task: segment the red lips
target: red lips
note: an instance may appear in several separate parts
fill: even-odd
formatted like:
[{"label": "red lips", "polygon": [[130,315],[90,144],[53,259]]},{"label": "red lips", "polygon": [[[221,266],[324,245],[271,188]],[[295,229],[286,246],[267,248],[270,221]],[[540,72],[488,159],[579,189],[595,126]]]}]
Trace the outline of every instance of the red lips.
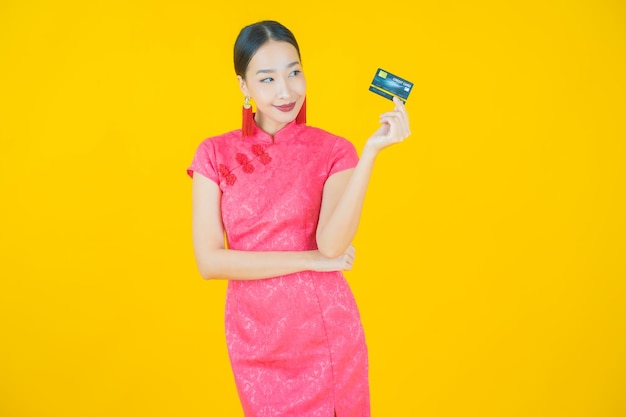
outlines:
[{"label": "red lips", "polygon": [[293,110],[296,104],[296,102],[294,102],[292,103],[279,106],[274,106],[274,107],[283,112],[289,112]]}]

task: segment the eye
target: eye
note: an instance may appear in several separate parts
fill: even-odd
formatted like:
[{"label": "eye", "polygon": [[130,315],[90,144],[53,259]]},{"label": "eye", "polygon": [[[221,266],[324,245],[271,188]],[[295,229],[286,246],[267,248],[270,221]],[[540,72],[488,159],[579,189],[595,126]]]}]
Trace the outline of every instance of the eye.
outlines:
[{"label": "eye", "polygon": [[266,78],[265,78],[259,81],[263,83],[268,83],[274,80],[272,79],[274,78],[268,77]]},{"label": "eye", "polygon": [[301,73],[301,70],[295,70],[291,72],[290,75],[291,76],[295,76]]}]

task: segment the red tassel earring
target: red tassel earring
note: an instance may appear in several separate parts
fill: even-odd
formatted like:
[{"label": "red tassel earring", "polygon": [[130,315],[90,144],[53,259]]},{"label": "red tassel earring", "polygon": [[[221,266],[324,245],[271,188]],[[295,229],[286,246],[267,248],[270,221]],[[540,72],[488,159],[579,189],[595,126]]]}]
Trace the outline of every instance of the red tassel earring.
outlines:
[{"label": "red tassel earring", "polygon": [[242,110],[242,137],[249,137],[253,135],[254,129],[254,114],[252,111],[252,106],[250,102],[250,97],[246,96],[244,99],[244,102]]},{"label": "red tassel earring", "polygon": [[306,97],[305,97],[301,108],[296,118],[296,124],[306,124]]}]

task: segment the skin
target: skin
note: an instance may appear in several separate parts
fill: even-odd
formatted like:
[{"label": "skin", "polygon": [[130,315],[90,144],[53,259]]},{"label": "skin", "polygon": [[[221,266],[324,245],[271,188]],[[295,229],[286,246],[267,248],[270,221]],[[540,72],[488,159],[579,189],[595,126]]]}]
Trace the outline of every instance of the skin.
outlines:
[{"label": "skin", "polygon": [[[246,71],[245,79],[238,75],[239,84],[243,94],[252,98],[256,104],[257,110],[255,116],[255,121],[260,128],[272,135],[296,118],[304,100],[306,89],[306,82],[297,51],[291,44],[284,42],[269,41],[260,48],[252,58]],[[279,111],[276,106],[285,105],[295,103],[293,110],[286,112]]]},{"label": "skin", "polygon": [[[377,156],[382,150],[407,138],[410,134],[408,115],[401,101],[395,98],[393,110],[382,114],[380,118],[381,127],[366,141],[356,168],[339,172],[328,178],[324,187],[319,221],[316,233],[318,250],[285,252],[251,252],[225,249],[224,232],[220,206],[221,192],[217,184],[198,173],[194,173],[192,190],[193,202],[192,226],[194,251],[197,265],[203,279],[247,280],[268,278],[307,270],[320,271],[350,270],[354,262],[355,250],[351,243],[356,234],[367,188]],[[260,48],[251,59],[244,78],[239,75],[238,80],[242,93],[255,101],[257,109],[255,120],[260,128],[272,135],[296,118],[306,94],[306,82],[296,49],[289,42],[269,41]],[[295,104],[289,112],[279,111],[276,106]]]}]

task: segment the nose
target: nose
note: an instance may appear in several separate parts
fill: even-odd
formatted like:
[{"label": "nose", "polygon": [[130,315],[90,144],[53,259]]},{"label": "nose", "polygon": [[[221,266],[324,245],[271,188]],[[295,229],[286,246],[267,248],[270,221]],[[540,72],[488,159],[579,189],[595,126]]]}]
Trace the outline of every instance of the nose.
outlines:
[{"label": "nose", "polygon": [[286,99],[289,98],[289,89],[287,81],[285,78],[281,77],[281,78],[277,80],[276,84],[277,88],[277,97],[282,99]]}]

